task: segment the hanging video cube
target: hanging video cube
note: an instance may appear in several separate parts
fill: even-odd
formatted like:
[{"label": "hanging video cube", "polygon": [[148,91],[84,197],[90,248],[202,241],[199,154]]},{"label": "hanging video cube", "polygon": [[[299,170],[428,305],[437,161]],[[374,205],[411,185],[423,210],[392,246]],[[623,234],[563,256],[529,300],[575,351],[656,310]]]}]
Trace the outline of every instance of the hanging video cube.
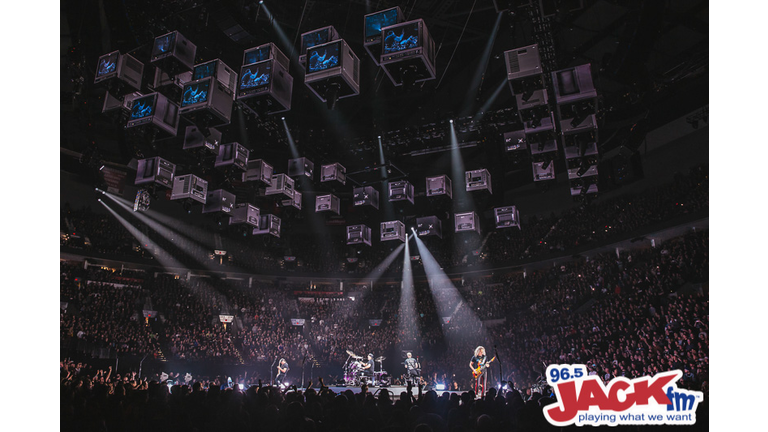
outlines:
[{"label": "hanging video cube", "polygon": [[275,59],[270,59],[243,66],[240,73],[237,97],[238,103],[249,111],[259,115],[265,115],[287,111],[291,109],[291,103],[293,83],[293,77],[288,73],[288,69]]},{"label": "hanging video cube", "polygon": [[399,221],[389,221],[381,223],[380,241],[386,241],[399,240],[402,242],[406,242],[405,226],[403,222]]},{"label": "hanging video cube", "polygon": [[260,209],[257,207],[249,203],[241,203],[234,206],[230,214],[230,218],[229,225],[245,224],[255,228],[260,228]]},{"label": "hanging video cube", "polygon": [[431,197],[446,195],[448,198],[452,198],[452,186],[451,179],[446,175],[439,175],[439,176],[426,177],[426,196]]},{"label": "hanging video cube", "polygon": [[126,127],[137,131],[150,139],[176,137],[179,120],[179,107],[162,94],[158,93],[151,93],[147,95],[137,98],[132,101],[130,113]]},{"label": "hanging video cube", "polygon": [[187,83],[183,86],[180,116],[201,128],[207,128],[227,125],[230,124],[233,104],[232,97],[221,83],[212,76]]},{"label": "hanging video cube", "polygon": [[361,225],[353,225],[347,226],[347,245],[364,244],[370,246],[372,245],[371,238],[371,228],[365,225],[359,224]]},{"label": "hanging video cube", "polygon": [[121,54],[118,50],[99,57],[94,82],[96,84],[104,85],[108,92],[119,98],[127,94],[141,90],[144,68],[144,64],[128,54]]},{"label": "hanging video cube", "polygon": [[254,228],[252,232],[253,235],[269,234],[275,237],[279,238],[281,233],[281,219],[276,216],[272,214],[267,214],[265,215],[260,215],[258,228]]},{"label": "hanging video cube", "polygon": [[195,65],[192,74],[192,80],[195,81],[210,77],[214,78],[222,86],[224,91],[234,100],[238,82],[238,76],[236,72],[222,61],[218,59],[215,59],[201,64]]},{"label": "hanging video cube", "polygon": [[293,178],[301,177],[305,177],[311,180],[313,179],[314,169],[314,163],[310,160],[304,157],[299,158],[291,159],[288,162],[288,175]]},{"label": "hanging video cube", "polygon": [[185,133],[183,147],[184,150],[194,152],[201,155],[209,155],[211,156],[218,155],[222,137],[222,133],[218,130],[214,128],[210,128],[203,131],[196,126],[192,125],[185,128]]},{"label": "hanging video cube", "polygon": [[242,182],[256,181],[270,186],[274,170],[271,165],[260,159],[255,160],[248,160],[246,171],[242,177]]},{"label": "hanging video cube", "polygon": [[327,194],[325,195],[320,195],[316,196],[315,211],[318,212],[324,212],[328,211],[340,215],[340,199],[336,196],[332,194]]},{"label": "hanging video cube", "polygon": [[528,147],[526,135],[524,130],[519,130],[515,131],[507,132],[503,134],[504,143],[504,147],[506,151],[511,152],[522,150],[526,150]]},{"label": "hanging video cube", "polygon": [[308,57],[308,50],[316,46],[325,44],[334,41],[339,40],[340,38],[339,34],[333,26],[327,26],[307,32],[306,32],[301,35],[301,43],[299,61],[301,65],[306,66],[306,62]]},{"label": "hanging video cube", "polygon": [[208,182],[205,180],[192,174],[185,174],[187,175],[175,176],[173,183],[170,200],[184,200],[189,199],[200,203],[205,204],[207,195]]},{"label": "hanging video cube", "polygon": [[477,170],[465,171],[465,183],[466,191],[477,191],[486,190],[490,193],[492,193],[491,176],[487,169],[481,169]]},{"label": "hanging video cube", "polygon": [[382,28],[394,25],[403,22],[404,18],[400,7],[395,7],[365,15],[364,20],[364,47],[377,66],[379,65],[382,52]]},{"label": "hanging video cube", "polygon": [[344,40],[339,39],[325,44],[312,47],[307,52],[307,58],[305,84],[319,99],[326,103],[329,109],[334,109],[337,100],[358,95],[360,91],[360,70],[359,59]]},{"label": "hanging video cube", "polygon": [[353,206],[370,206],[379,209],[379,192],[371,186],[365,186],[363,187],[357,187],[353,188]]},{"label": "hanging video cube", "polygon": [[503,207],[494,208],[495,223],[496,228],[503,228],[516,227],[520,229],[519,213],[516,206],[507,206]]},{"label": "hanging video cube", "polygon": [[285,174],[282,173],[278,174],[273,174],[271,180],[271,184],[266,188],[265,195],[283,195],[289,198],[293,198],[295,190],[295,184],[294,180]]},{"label": "hanging video cube", "polygon": [[395,86],[405,85],[409,86],[414,83],[435,79],[435,50],[434,43],[423,20],[419,19],[382,28],[382,52],[379,63]]},{"label": "hanging video cube", "polygon": [[282,66],[283,70],[289,70],[290,59],[274,44],[270,42],[244,51],[242,66],[245,66],[272,59]]},{"label": "hanging video cube", "polygon": [[151,54],[151,63],[168,74],[172,76],[182,72],[191,70],[194,65],[194,61],[196,53],[196,46],[177,31],[174,31],[155,38]]},{"label": "hanging video cube", "polygon": [[236,198],[234,194],[222,189],[216,189],[218,190],[208,191],[202,213],[221,213],[230,216],[235,206]]},{"label": "hanging video cube", "polygon": [[166,160],[159,157],[145,158],[138,161],[136,178],[134,184],[137,185],[157,185],[168,188],[172,188],[176,165]]},{"label": "hanging video cube", "polygon": [[427,216],[425,217],[418,217],[416,220],[417,228],[416,226],[416,231],[419,237],[424,237],[435,236],[442,239],[442,224],[440,219],[436,216]]},{"label": "hanging video cube", "polygon": [[474,212],[458,213],[454,214],[455,228],[455,232],[469,232],[473,231],[478,233],[480,233],[479,220],[477,214],[473,211]]},{"label": "hanging video cube", "polygon": [[321,165],[321,182],[337,181],[343,185],[347,184],[346,183],[346,168],[339,163],[332,163],[334,164]]},{"label": "hanging video cube", "polygon": [[414,186],[407,181],[403,180],[399,181],[389,182],[389,201],[392,202],[403,201],[407,201],[414,205]]},{"label": "hanging video cube", "polygon": [[237,142],[221,144],[214,166],[218,168],[233,167],[246,172],[249,154],[249,150]]}]

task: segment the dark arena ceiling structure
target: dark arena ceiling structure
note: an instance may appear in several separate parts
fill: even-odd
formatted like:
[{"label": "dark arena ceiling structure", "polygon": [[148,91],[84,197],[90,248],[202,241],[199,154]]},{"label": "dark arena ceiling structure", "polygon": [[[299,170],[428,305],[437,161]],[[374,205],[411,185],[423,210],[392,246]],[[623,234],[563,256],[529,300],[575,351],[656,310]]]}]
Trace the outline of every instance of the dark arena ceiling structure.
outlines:
[{"label": "dark arena ceiling structure", "polygon": [[[218,59],[239,74],[245,50],[271,42],[291,60],[287,71],[293,78],[290,110],[273,114],[251,113],[234,102],[230,122],[219,128],[222,143],[238,143],[250,151],[249,160],[262,159],[274,167],[275,173],[286,173],[289,159],[301,156],[314,162],[314,179],[295,183],[302,196],[302,209],[279,209],[284,216],[281,239],[312,232],[316,195],[331,193],[340,198],[340,215],[316,214],[343,246],[345,225],[362,222],[374,228],[374,246],[378,244],[378,222],[399,219],[412,226],[415,217],[436,214],[444,220],[444,231],[452,231],[451,210],[425,200],[425,177],[452,173],[451,119],[465,170],[488,169],[494,193],[471,195],[472,205],[487,224],[494,207],[514,205],[516,196],[539,195],[545,200],[578,205],[569,192],[566,161],[561,150],[552,161],[558,179],[547,182],[533,181],[531,153],[505,151],[504,134],[525,128],[509,82],[505,51],[537,44],[544,78],[551,87],[551,73],[589,63],[596,94],[597,154],[604,155],[621,148],[624,153],[636,154],[645,133],[708,103],[709,2],[703,1],[536,0],[532,1],[453,0],[367,1],[142,1],[120,2],[71,0],[61,4],[62,75],[61,80],[61,171],[68,180],[95,188],[107,188],[103,167],[125,175],[124,199],[134,202],[137,160],[158,156],[176,164],[176,174],[194,174],[208,180],[208,190],[223,189],[268,213],[281,205],[278,198],[264,195],[264,185],[243,181],[236,172],[215,168],[211,159],[183,149],[188,120],[181,118],[176,136],[148,138],[126,129],[125,119],[103,113],[106,88],[95,81],[99,57],[116,50],[144,63],[142,94],[150,93],[156,67],[150,60],[156,37],[175,31],[195,45],[194,65]],[[364,16],[398,6],[405,21],[422,19],[434,43],[434,79],[395,85],[364,47]],[[359,94],[338,99],[331,108],[303,83],[307,73],[298,60],[302,34],[331,25],[359,59]],[[415,185],[415,205],[373,210],[353,206],[353,183],[374,185],[385,202],[381,171],[386,169],[389,180],[404,179]],[[212,221],[197,205],[189,208],[163,198],[164,192],[152,199],[151,207],[188,220]],[[343,164],[350,179],[346,184],[319,181],[320,166],[334,163]],[[608,169],[599,171],[600,192],[615,189]],[[62,203],[73,198],[63,186]],[[463,179],[453,179],[454,187],[463,186]],[[555,112],[555,102],[550,97],[549,106]]]}]

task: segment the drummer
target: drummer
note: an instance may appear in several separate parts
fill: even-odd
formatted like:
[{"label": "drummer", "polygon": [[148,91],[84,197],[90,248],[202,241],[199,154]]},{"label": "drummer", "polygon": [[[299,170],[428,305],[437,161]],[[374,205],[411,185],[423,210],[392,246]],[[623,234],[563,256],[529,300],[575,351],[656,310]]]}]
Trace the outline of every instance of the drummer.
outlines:
[{"label": "drummer", "polygon": [[374,355],[371,353],[369,353],[366,360],[362,363],[361,369],[361,373],[371,379],[373,378],[374,369]]}]

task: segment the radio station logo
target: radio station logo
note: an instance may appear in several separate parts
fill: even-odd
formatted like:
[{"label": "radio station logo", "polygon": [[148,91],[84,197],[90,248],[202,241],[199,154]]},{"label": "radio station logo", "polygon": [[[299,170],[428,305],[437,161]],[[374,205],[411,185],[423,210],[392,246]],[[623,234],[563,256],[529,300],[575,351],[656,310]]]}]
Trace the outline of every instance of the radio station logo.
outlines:
[{"label": "radio station logo", "polygon": [[678,389],[676,383],[682,376],[682,371],[676,370],[660,373],[652,377],[643,377],[632,379],[617,377],[611,380],[606,387],[598,375],[589,375],[585,365],[551,365],[546,369],[547,381],[553,388],[558,401],[544,408],[544,415],[550,424],[560,427],[572,425],[612,426],[623,425],[693,425],[696,421],[696,410],[699,402],[703,401],[703,392]]}]

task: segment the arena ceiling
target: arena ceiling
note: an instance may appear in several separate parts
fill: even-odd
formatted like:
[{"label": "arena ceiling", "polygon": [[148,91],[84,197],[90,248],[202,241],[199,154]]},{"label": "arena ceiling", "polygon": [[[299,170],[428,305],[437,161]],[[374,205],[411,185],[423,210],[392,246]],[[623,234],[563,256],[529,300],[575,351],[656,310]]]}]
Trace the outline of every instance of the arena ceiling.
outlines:
[{"label": "arena ceiling", "polygon": [[[377,136],[383,136],[385,158],[407,174],[418,189],[423,184],[420,178],[449,170],[449,152],[436,150],[449,144],[448,119],[464,119],[463,126],[483,112],[497,112],[493,121],[488,120],[479,128],[458,128],[458,141],[474,143],[462,151],[466,169],[488,168],[494,176],[495,191],[506,191],[532,184],[530,163],[512,158],[501,149],[502,133],[519,128],[514,101],[506,82],[505,51],[535,43],[547,48],[544,67],[547,72],[590,62],[599,97],[600,153],[623,146],[633,150],[648,130],[708,103],[708,1],[646,1],[575,0],[497,1],[488,0],[334,1],[265,1],[270,13],[256,1],[147,1],[119,2],[72,0],[61,4],[61,169],[89,184],[98,185],[103,181],[98,170],[105,165],[128,171],[128,184],[133,177],[130,168],[137,158],[159,155],[177,163],[182,172],[194,172],[200,165],[182,150],[183,134],[150,145],[131,142],[122,127],[100,114],[105,90],[93,84],[98,56],[118,49],[148,64],[153,38],[176,29],[197,45],[197,62],[219,59],[238,70],[245,49],[273,41],[287,54],[298,47],[299,34],[332,24],[361,60],[360,95],[340,100],[332,111],[303,85],[303,69],[293,61],[289,70],[294,77],[292,109],[284,114],[255,118],[233,114],[233,122],[222,129],[224,142],[237,141],[250,149],[252,155],[266,160],[283,173],[292,154],[280,116],[284,116],[300,153],[319,165],[338,161],[351,172],[375,165],[379,158]],[[394,86],[363,49],[363,15],[399,5],[407,20],[423,18],[437,46],[436,77],[407,89]],[[233,188],[239,198],[253,194],[251,186],[215,176],[210,188]],[[493,203],[502,203],[504,193],[498,193]],[[490,49],[487,63],[482,61],[485,50]]]}]

